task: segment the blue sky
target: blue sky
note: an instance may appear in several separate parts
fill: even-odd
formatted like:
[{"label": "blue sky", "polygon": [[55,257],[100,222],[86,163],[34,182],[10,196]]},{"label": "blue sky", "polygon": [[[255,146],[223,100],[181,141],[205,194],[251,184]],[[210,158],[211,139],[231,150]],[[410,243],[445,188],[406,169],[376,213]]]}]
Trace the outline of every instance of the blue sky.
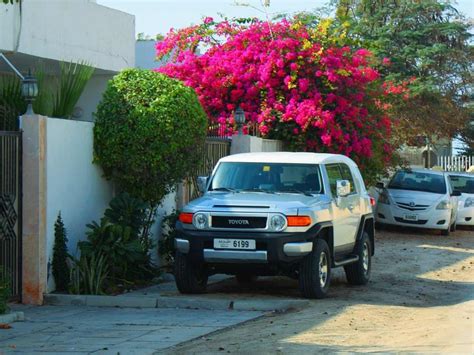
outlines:
[{"label": "blue sky", "polygon": [[[165,34],[172,28],[182,28],[194,23],[198,23],[202,17],[209,16],[219,18],[219,12],[229,17],[247,17],[256,16],[261,17],[265,15],[253,8],[239,6],[235,6],[235,0],[122,0],[97,0],[97,3],[129,13],[134,14],[136,18],[136,33],[143,33],[153,36],[158,33]],[[324,0],[270,0],[270,7],[268,11],[270,15],[284,12],[291,13],[307,10],[311,10],[322,6],[327,2]],[[469,17],[474,18],[474,0],[459,0],[456,7],[462,12]],[[239,0],[239,2],[244,2],[261,9],[260,0]]]}]

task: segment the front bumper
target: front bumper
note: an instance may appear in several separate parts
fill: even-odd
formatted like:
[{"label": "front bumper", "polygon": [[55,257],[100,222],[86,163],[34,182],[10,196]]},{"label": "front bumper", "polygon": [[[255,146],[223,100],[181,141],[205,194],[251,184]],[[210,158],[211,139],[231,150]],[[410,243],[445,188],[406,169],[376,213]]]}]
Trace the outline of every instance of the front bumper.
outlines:
[{"label": "front bumper", "polygon": [[474,226],[474,206],[473,206],[465,208],[460,208],[458,211],[456,224],[459,225]]},{"label": "front bumper", "polygon": [[[262,264],[273,264],[286,263],[290,264],[301,260],[307,254],[311,253],[312,249],[313,241],[323,227],[317,224],[305,232],[297,233],[282,232],[278,233],[247,232],[243,231],[236,232],[210,231],[199,231],[183,229],[178,221],[177,228],[177,236],[175,242],[176,249],[183,253],[188,254],[193,261],[201,263],[213,263]],[[256,250],[214,249],[214,238],[223,239],[248,239],[255,240]]]},{"label": "front bumper", "polygon": [[[404,210],[392,205],[388,205],[379,203],[377,206],[376,214],[376,222],[384,224],[430,229],[439,229],[444,230],[449,227],[451,219],[451,210],[439,210],[432,208],[422,211],[411,212],[413,211]],[[405,215],[417,215],[417,221],[410,221],[405,219]]]}]

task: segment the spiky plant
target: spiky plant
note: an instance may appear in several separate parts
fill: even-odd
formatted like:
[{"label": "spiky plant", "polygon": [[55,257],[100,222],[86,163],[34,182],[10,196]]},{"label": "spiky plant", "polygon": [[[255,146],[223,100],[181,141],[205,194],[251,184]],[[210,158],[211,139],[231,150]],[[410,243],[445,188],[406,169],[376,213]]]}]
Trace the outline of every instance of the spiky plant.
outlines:
[{"label": "spiky plant", "polygon": [[84,90],[84,89],[94,72],[94,68],[84,62],[76,63],[72,62],[68,63],[60,62],[60,75],[59,80],[56,85],[56,91],[53,95],[53,104],[52,117],[70,118],[72,116],[73,110],[76,104]]}]

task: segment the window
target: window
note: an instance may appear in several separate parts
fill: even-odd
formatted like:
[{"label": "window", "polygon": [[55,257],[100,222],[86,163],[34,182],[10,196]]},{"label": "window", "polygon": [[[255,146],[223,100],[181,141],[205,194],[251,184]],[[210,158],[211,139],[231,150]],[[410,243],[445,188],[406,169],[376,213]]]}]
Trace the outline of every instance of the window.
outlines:
[{"label": "window", "polygon": [[474,177],[457,175],[450,175],[449,177],[452,187],[456,190],[460,191],[461,193],[465,193],[474,194]]},{"label": "window", "polygon": [[421,172],[405,170],[406,171],[400,171],[395,174],[388,186],[389,189],[397,189],[418,191],[431,192],[431,193],[444,194],[447,192],[447,188],[445,178],[442,174],[435,174],[427,172]]},{"label": "window", "polygon": [[353,177],[350,168],[345,164],[339,164],[340,168],[341,168],[342,174],[344,180],[348,180],[350,183],[350,194],[355,193],[355,187]]},{"label": "window", "polygon": [[341,180],[343,179],[341,171],[338,164],[330,164],[326,165],[326,170],[328,175],[331,192],[333,197],[337,197],[337,180]]},{"label": "window", "polygon": [[315,164],[275,163],[258,163],[236,162],[223,162],[219,166],[212,180],[210,190],[228,189],[240,192],[251,191],[273,192],[284,193],[305,193],[318,194],[323,192],[319,166]]}]

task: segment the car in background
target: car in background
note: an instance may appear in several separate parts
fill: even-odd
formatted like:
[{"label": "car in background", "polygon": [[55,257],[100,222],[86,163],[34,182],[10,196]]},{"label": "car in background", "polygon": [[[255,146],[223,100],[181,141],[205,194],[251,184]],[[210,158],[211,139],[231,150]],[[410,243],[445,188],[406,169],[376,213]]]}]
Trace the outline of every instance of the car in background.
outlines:
[{"label": "car in background", "polygon": [[466,173],[457,173],[449,173],[449,178],[454,189],[461,192],[461,195],[458,199],[458,211],[456,223],[460,225],[474,226],[474,174]]},{"label": "car in background", "polygon": [[398,170],[386,187],[381,183],[377,183],[376,187],[382,190],[379,195],[375,217],[378,224],[383,224],[442,230],[444,235],[448,235],[456,229],[456,221],[458,205],[458,197],[462,193],[453,189],[446,173],[424,169],[414,169],[410,170]]}]

